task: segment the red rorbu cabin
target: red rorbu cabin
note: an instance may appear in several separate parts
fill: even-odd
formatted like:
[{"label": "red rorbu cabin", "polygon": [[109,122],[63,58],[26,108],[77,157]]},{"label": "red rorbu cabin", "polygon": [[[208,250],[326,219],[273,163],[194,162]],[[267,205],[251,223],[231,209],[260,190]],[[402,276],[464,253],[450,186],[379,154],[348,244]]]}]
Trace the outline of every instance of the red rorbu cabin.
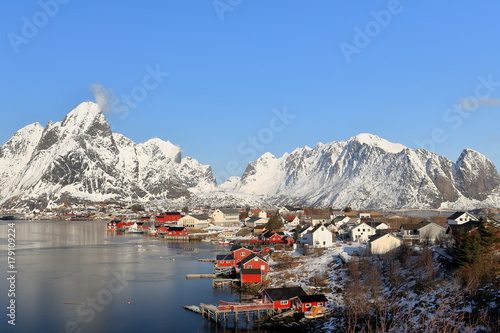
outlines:
[{"label": "red rorbu cabin", "polygon": [[177,212],[167,212],[157,215],[155,218],[157,222],[176,222],[182,217],[181,213]]},{"label": "red rorbu cabin", "polygon": [[306,292],[300,287],[285,287],[281,288],[276,288],[264,289],[262,292],[262,299],[263,303],[272,303],[274,309],[282,309],[291,308],[293,304],[293,298],[300,296],[307,296]]},{"label": "red rorbu cabin", "polygon": [[233,255],[236,261],[236,262],[240,262],[245,258],[254,253],[253,251],[245,247],[243,247],[239,245],[236,245],[231,248],[230,253],[231,254]]},{"label": "red rorbu cabin", "polygon": [[227,255],[217,255],[216,258],[216,266],[219,267],[234,267],[236,264],[236,262],[233,255],[229,254],[225,254]]},{"label": "red rorbu cabin", "polygon": [[262,273],[266,273],[270,271],[270,265],[265,259],[253,253],[252,254],[243,259],[239,262],[239,265],[241,269],[260,269]]},{"label": "red rorbu cabin", "polygon": [[240,275],[240,282],[243,283],[261,283],[262,281],[262,273],[260,269],[241,269],[239,273]]},{"label": "red rorbu cabin", "polygon": [[317,294],[319,295],[315,295],[297,296],[297,297],[293,299],[296,308],[298,312],[302,312],[303,313],[310,310],[311,307],[325,307],[327,303],[327,299],[325,295],[323,294]]},{"label": "red rorbu cabin", "polygon": [[167,231],[167,235],[170,236],[188,236],[188,232],[186,228],[184,227],[168,227]]}]

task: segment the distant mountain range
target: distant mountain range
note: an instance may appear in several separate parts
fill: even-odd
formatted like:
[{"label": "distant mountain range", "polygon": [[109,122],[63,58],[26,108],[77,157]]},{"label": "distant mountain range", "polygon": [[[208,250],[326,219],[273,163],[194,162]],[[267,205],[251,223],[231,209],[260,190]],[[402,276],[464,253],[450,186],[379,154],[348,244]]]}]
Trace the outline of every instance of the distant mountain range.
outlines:
[{"label": "distant mountain range", "polygon": [[232,177],[218,187],[210,166],[204,165],[189,157],[182,158],[180,148],[167,141],[152,139],[144,143],[137,144],[120,134],[112,133],[106,118],[95,103],[85,102],[70,112],[62,122],[50,123],[44,127],[37,123],[26,126],[15,133],[0,149],[0,205],[4,208],[26,207],[30,209],[50,207],[77,201],[122,201],[133,202],[172,201],[185,204],[199,205],[288,204],[362,208],[455,208],[500,207],[500,178],[494,164],[483,155],[470,149],[464,149],[456,162],[422,149],[415,150],[390,142],[371,134],[361,134],[346,141],[339,141],[296,149],[278,158],[268,153],[249,163],[242,177]]}]

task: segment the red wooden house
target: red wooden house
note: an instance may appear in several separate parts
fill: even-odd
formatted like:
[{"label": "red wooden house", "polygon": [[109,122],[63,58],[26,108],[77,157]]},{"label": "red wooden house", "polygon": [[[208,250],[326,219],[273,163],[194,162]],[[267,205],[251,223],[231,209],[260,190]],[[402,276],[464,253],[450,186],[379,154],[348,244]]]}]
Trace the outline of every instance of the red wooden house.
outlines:
[{"label": "red wooden house", "polygon": [[157,222],[176,222],[182,217],[181,213],[177,212],[165,212],[167,213],[162,213],[156,216],[155,218]]},{"label": "red wooden house", "polygon": [[262,233],[259,238],[260,239],[265,242],[274,243],[286,243],[286,239],[287,237],[283,232],[279,232],[268,230]]},{"label": "red wooden house", "polygon": [[235,245],[231,248],[230,252],[234,257],[236,261],[236,262],[240,262],[245,258],[254,253],[255,252],[245,247],[239,245]]},{"label": "red wooden house", "polygon": [[245,283],[261,283],[262,281],[262,273],[260,269],[241,269],[239,273],[240,277],[240,281],[242,284]]},{"label": "red wooden house", "polygon": [[323,294],[317,294],[319,295],[314,295],[298,296],[293,299],[294,305],[298,312],[305,313],[303,312],[309,311],[311,307],[325,307],[328,301],[325,295]]},{"label": "red wooden house", "polygon": [[216,267],[233,267],[237,264],[236,263],[234,256],[230,254],[226,254],[224,255],[217,255],[216,258]]},{"label": "red wooden house", "polygon": [[188,233],[187,228],[183,227],[168,227],[167,231],[167,235],[170,236],[188,236]]},{"label": "red wooden house", "polygon": [[262,299],[263,303],[272,303],[274,309],[287,309],[293,307],[293,299],[299,296],[307,296],[306,292],[300,287],[285,287],[283,288],[276,288],[264,289],[262,292]]},{"label": "red wooden house", "polygon": [[270,270],[270,265],[265,259],[253,253],[252,254],[246,257],[239,262],[239,268],[242,269],[260,269],[263,274],[269,272]]}]

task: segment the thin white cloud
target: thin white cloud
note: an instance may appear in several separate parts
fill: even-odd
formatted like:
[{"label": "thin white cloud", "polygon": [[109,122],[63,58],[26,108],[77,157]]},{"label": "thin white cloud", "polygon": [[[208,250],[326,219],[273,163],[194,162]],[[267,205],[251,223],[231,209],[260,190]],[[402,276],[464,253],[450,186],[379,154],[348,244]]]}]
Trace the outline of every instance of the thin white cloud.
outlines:
[{"label": "thin white cloud", "polygon": [[116,99],[112,90],[104,88],[100,83],[94,83],[90,85],[90,90],[93,94],[96,102],[104,114],[114,113],[112,106],[112,102]]},{"label": "thin white cloud", "polygon": [[474,110],[481,107],[495,107],[500,106],[500,99],[496,98],[464,98],[459,100],[458,104],[458,108],[469,111]]}]

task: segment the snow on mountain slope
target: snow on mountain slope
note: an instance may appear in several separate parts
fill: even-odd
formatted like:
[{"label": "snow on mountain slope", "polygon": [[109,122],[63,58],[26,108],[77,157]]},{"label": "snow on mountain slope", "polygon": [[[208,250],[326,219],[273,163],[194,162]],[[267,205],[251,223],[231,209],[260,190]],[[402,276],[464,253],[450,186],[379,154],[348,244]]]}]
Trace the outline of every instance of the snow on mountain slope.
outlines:
[{"label": "snow on mountain slope", "polygon": [[236,188],[235,187],[239,182],[241,178],[236,176],[231,176],[223,183],[219,185],[219,188],[223,190],[232,191]]},{"label": "snow on mountain slope", "polygon": [[297,149],[280,157],[265,153],[255,161],[249,163],[242,177],[232,177],[218,187],[211,168],[190,157],[182,157],[180,148],[170,142],[155,138],[138,144],[118,133],[112,133],[106,118],[95,103],[86,102],[79,105],[60,122],[50,122],[44,127],[37,123],[22,128],[0,147],[0,206],[10,208],[23,206],[31,208],[82,200],[95,201],[105,200],[155,202],[180,202],[199,205],[225,206],[253,204],[262,206],[292,204],[363,208],[434,208],[443,207],[466,208],[481,205],[500,207],[500,178],[494,164],[483,155],[466,148],[455,163],[447,158],[422,149],[413,150],[398,143],[393,143],[371,134],[363,133],[344,141],[317,144],[314,148],[306,147]]},{"label": "snow on mountain slope", "polygon": [[5,184],[0,191],[2,206],[7,207],[22,205],[45,207],[49,202],[60,203],[80,199],[93,201],[110,200],[147,200],[175,198],[215,187],[215,180],[209,166],[205,166],[190,158],[181,158],[180,148],[167,141],[152,139],[144,143],[137,144],[120,134],[112,133],[106,118],[95,103],[85,102],[76,107],[61,122],[49,123],[44,129],[39,125],[31,125],[19,131],[5,144],[0,148],[0,164],[2,168],[1,184]]},{"label": "snow on mountain slope", "polygon": [[44,128],[38,123],[34,123],[23,128],[16,132],[5,144],[0,147],[0,192],[5,189],[11,186],[12,182],[18,175],[21,170],[26,166],[41,137]]},{"label": "snow on mountain slope", "polygon": [[438,207],[446,202],[453,202],[463,198],[468,199],[470,203],[487,198],[495,188],[500,187],[500,178],[493,164],[484,156],[474,151],[466,149],[455,164],[446,158],[421,149],[415,151],[399,144],[393,144],[372,134],[361,134],[346,141],[333,142],[325,144],[320,143],[314,148],[299,148],[279,158],[267,153],[248,165],[235,190],[251,194],[265,196],[268,201],[278,204],[294,204],[344,207],[348,205],[357,208],[417,208]]}]

